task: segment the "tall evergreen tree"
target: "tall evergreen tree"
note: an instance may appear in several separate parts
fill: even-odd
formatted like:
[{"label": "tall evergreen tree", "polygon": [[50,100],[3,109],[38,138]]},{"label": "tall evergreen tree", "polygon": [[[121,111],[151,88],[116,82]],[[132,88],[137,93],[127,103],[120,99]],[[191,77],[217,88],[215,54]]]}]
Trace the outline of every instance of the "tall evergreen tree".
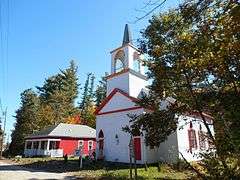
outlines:
[{"label": "tall evergreen tree", "polygon": [[86,107],[89,107],[87,106],[93,105],[94,91],[94,85],[95,77],[92,73],[90,80],[90,85],[88,89],[88,94],[86,100]]},{"label": "tall evergreen tree", "polygon": [[16,121],[14,129],[12,133],[12,141],[9,148],[10,153],[14,155],[18,154],[22,154],[24,149],[24,138],[29,135],[33,133],[35,131],[39,130],[38,113],[39,106],[40,104],[39,99],[37,95],[33,90],[29,89],[26,89],[21,95],[21,104],[20,108],[16,111]]},{"label": "tall evergreen tree", "polygon": [[83,124],[87,125],[91,127],[95,127],[95,117],[94,113],[95,109],[94,100],[94,83],[95,77],[93,74],[89,73],[85,82],[83,94],[82,101],[80,102],[80,106],[79,106],[81,114],[82,124]]},{"label": "tall evergreen tree", "polygon": [[79,102],[79,106],[80,110],[84,109],[84,107],[86,103],[88,97],[89,91],[89,84],[91,73],[88,73],[87,76],[87,78],[84,85],[82,99],[80,103]]},{"label": "tall evergreen tree", "polygon": [[[41,87],[37,87],[38,91],[39,90],[42,107],[41,110],[47,110],[48,113],[54,114],[53,116],[49,116],[53,118],[51,121],[49,118],[49,122],[56,124],[63,122],[65,122],[68,117],[74,115],[78,113],[78,109],[75,106],[75,101],[77,97],[78,93],[78,84],[77,71],[77,67],[74,62],[75,61],[71,61],[70,64],[69,68],[65,69],[66,70],[61,70],[61,72],[56,75],[52,76],[45,80],[44,85]],[[50,117],[44,117],[44,112],[41,116],[43,122],[44,120]]]},{"label": "tall evergreen tree", "polygon": [[95,101],[97,108],[106,97],[107,85],[107,79],[106,81],[107,72],[104,77],[102,77],[100,81],[99,82],[99,83],[96,88],[95,95],[94,93],[95,99]]}]

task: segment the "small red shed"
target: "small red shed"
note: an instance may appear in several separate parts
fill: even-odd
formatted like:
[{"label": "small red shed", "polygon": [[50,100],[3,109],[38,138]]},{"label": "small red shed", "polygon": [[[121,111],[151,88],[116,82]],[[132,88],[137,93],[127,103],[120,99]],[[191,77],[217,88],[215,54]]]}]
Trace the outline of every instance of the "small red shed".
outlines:
[{"label": "small red shed", "polygon": [[30,136],[25,139],[25,146],[24,153],[25,157],[40,156],[61,157],[66,154],[70,156],[75,155],[77,150],[81,149],[82,155],[91,155],[95,151],[96,145],[96,130],[90,127],[85,125],[81,125],[71,124],[60,123],[59,125],[52,126],[41,131],[34,133]]}]

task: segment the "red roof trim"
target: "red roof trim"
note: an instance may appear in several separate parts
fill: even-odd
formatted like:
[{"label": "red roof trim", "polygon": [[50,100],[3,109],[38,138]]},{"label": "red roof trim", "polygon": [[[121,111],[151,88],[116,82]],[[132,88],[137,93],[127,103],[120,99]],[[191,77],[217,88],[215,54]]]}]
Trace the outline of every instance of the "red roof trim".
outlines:
[{"label": "red roof trim", "polygon": [[131,101],[136,102],[140,100],[131,96],[125,92],[117,88],[114,89],[113,89],[111,93],[106,97],[100,105],[95,112],[96,115],[100,114],[99,113],[107,103],[111,100],[114,95],[118,92],[124,96],[130,99]]},{"label": "red roof trim", "polygon": [[110,79],[116,76],[118,76],[125,73],[130,71],[130,69],[128,68],[124,69],[122,71],[115,73],[112,74],[107,76],[106,79]]},{"label": "red roof trim", "polygon": [[[201,120],[201,116],[199,112],[195,111],[190,111],[186,113],[185,114],[185,115],[195,118],[200,118]],[[214,119],[212,116],[203,112],[202,114],[206,119],[209,123],[213,123],[212,122]]]},{"label": "red roof trim", "polygon": [[134,110],[138,109],[142,109],[142,107],[138,106],[135,107],[122,109],[110,111],[96,114],[98,115],[102,115],[116,113],[121,112]]}]

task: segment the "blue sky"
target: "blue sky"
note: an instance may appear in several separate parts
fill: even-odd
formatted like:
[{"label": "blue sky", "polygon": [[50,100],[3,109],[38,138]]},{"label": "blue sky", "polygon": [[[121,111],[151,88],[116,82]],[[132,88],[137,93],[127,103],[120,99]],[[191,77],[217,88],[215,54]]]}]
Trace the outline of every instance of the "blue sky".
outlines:
[{"label": "blue sky", "polygon": [[[136,17],[145,14],[141,12],[135,10],[141,9],[148,0],[124,0],[120,1],[108,0],[91,0],[87,1],[79,0],[43,0],[39,1],[33,0],[0,0],[1,4],[1,22],[0,31],[1,35],[0,44],[0,96],[3,106],[8,108],[7,124],[6,128],[8,136],[13,128],[15,110],[19,107],[20,98],[20,94],[23,90],[37,86],[41,86],[46,78],[67,67],[71,59],[75,60],[79,68],[79,82],[83,85],[87,72],[93,72],[97,78],[110,71],[110,56],[109,52],[121,45],[124,27],[125,23],[129,23],[134,39],[141,37],[139,31],[144,28],[147,24],[148,17],[139,22],[132,24]],[[168,0],[161,10],[171,7],[175,7],[181,0]]]}]

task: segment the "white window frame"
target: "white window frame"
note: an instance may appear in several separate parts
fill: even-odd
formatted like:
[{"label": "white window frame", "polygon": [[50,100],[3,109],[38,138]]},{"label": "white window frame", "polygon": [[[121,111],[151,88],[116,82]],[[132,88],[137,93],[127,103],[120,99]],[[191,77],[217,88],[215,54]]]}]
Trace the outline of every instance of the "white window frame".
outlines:
[{"label": "white window frame", "polygon": [[[94,145],[93,144],[93,140],[89,140],[88,143],[88,151],[93,150]],[[92,149],[89,149],[89,146],[91,142],[92,144]]]},{"label": "white window frame", "polygon": [[82,145],[83,148],[84,146],[84,140],[79,140],[78,143],[78,150],[80,147],[80,142]]}]

